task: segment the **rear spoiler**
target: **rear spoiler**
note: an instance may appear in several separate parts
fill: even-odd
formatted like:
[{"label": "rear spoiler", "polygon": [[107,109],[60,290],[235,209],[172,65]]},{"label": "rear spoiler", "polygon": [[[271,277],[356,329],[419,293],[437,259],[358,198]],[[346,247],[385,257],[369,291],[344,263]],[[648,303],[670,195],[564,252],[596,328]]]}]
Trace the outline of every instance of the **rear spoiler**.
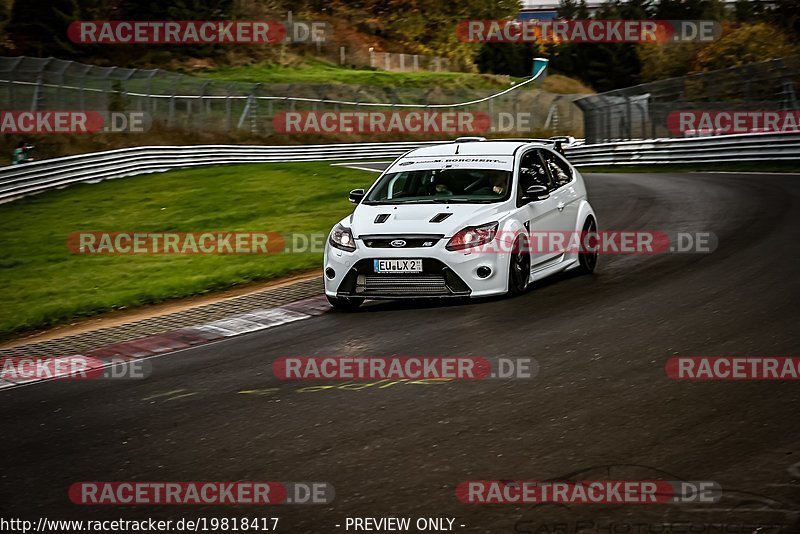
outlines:
[{"label": "rear spoiler", "polygon": [[[539,143],[552,146],[554,150],[564,155],[564,149],[581,144],[582,144],[583,140],[577,140],[572,136],[554,136],[546,139],[542,138],[510,138],[494,139],[498,141],[522,141]],[[454,140],[455,143],[479,142],[488,140],[485,137],[471,136],[469,137],[460,137]]]},{"label": "rear spoiler", "polygon": [[553,145],[554,150],[563,155],[565,146],[568,147],[575,145],[576,140],[573,136],[554,136],[549,138]]},{"label": "rear spoiler", "polygon": [[577,144],[579,144],[575,138],[571,136],[554,136],[546,139],[542,139],[532,140],[530,141],[540,142],[545,144],[552,145],[553,149],[564,156],[564,148],[568,148]]},{"label": "rear spoiler", "polygon": [[572,136],[554,136],[546,139],[542,138],[517,138],[499,139],[497,140],[519,141],[534,142],[552,146],[556,151],[563,155],[564,153],[564,148],[568,148],[577,145],[582,144],[582,140],[578,140]]}]

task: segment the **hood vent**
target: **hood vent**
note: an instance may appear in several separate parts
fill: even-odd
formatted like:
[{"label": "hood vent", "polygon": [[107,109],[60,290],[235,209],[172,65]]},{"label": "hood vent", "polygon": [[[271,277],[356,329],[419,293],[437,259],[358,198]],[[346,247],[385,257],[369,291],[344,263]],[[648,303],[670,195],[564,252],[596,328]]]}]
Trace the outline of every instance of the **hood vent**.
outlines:
[{"label": "hood vent", "polygon": [[390,216],[390,214],[381,214],[377,215],[374,221],[375,224],[380,224],[385,222]]},{"label": "hood vent", "polygon": [[429,222],[434,223],[438,223],[443,221],[452,215],[452,213],[439,213],[432,217]]}]

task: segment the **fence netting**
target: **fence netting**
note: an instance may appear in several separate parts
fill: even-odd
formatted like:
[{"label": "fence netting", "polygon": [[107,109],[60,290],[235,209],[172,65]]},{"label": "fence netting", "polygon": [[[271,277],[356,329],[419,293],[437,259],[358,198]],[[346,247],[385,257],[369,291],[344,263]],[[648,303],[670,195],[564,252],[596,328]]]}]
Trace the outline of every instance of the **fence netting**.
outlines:
[{"label": "fence netting", "polygon": [[[170,127],[209,131],[245,130],[252,133],[269,135],[275,133],[273,119],[283,111],[395,111],[395,104],[412,104],[420,106],[471,101],[495,94],[504,88],[481,89],[452,89],[339,84],[250,83],[226,81],[164,71],[97,66],[50,58],[0,57],[0,106],[6,110],[55,110],[146,111],[153,123]],[[488,136],[495,134],[524,136],[533,133],[582,135],[583,114],[573,101],[581,95],[552,94],[530,85],[482,103],[457,109],[488,114],[492,119],[492,130],[480,133]]]}]

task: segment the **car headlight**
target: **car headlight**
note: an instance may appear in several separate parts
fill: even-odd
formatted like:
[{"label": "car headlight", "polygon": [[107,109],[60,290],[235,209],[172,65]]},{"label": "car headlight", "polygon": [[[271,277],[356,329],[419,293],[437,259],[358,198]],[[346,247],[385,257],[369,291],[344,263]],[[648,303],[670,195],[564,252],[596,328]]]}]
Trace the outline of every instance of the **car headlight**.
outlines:
[{"label": "car headlight", "polygon": [[333,229],[330,235],[329,242],[333,247],[349,252],[356,251],[355,242],[351,230],[345,227],[339,222]]},{"label": "car headlight", "polygon": [[467,227],[457,232],[449,241],[445,248],[451,251],[461,250],[475,247],[489,243],[493,240],[497,232],[498,226],[498,222],[494,222],[478,226]]}]

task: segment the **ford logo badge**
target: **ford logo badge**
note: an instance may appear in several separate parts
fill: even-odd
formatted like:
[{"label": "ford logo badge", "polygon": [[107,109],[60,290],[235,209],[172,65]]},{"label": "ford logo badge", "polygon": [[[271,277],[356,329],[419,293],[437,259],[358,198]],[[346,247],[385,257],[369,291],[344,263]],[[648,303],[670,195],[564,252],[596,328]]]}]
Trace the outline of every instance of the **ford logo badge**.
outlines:
[{"label": "ford logo badge", "polygon": [[406,241],[401,239],[391,240],[390,245],[393,247],[397,247],[397,248],[406,246]]}]

